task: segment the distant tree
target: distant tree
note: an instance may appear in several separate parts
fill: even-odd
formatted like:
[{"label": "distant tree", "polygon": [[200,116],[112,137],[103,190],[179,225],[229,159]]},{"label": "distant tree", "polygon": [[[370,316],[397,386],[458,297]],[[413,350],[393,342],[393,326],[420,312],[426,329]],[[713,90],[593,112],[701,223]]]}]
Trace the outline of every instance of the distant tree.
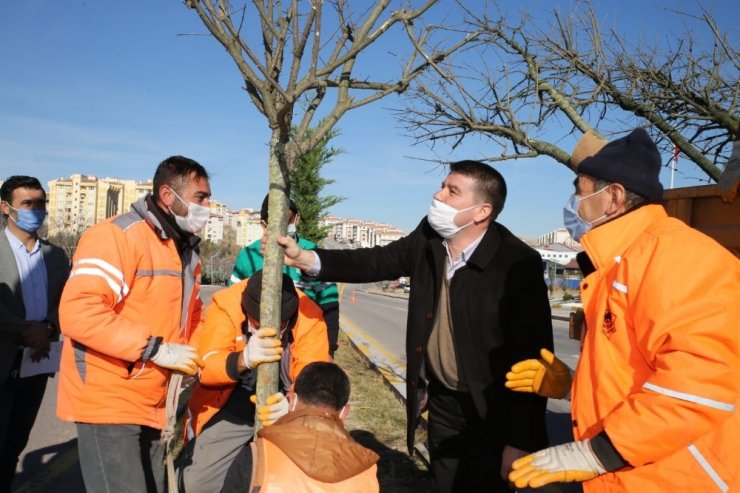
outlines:
[{"label": "distant tree", "polygon": [[[405,0],[378,0],[354,2],[343,0],[267,0],[239,1],[235,7],[227,0],[185,0],[185,5],[194,10],[209,31],[233,59],[245,84],[245,89],[254,106],[265,118],[271,133],[269,144],[269,210],[260,319],[264,326],[279,327],[280,291],[283,251],[275,245],[277,237],[286,231],[290,177],[300,157],[315,148],[332,130],[345,113],[393,94],[404,92],[414,78],[475,38],[475,33],[447,33],[440,39],[435,36],[438,24],[426,21],[424,17],[440,0],[426,0],[412,3]],[[257,401],[261,405],[277,389],[279,364],[272,363],[258,366]],[[394,53],[401,53],[395,61],[385,46],[371,52],[377,40],[390,38],[390,32],[401,36],[392,42]],[[380,57],[389,58],[378,64]]]},{"label": "distant tree", "polygon": [[334,180],[323,178],[321,172],[323,166],[327,164],[336,156],[345,152],[341,149],[330,146],[329,142],[340,133],[336,130],[332,130],[311,150],[299,158],[296,166],[291,175],[291,196],[297,205],[301,219],[298,226],[299,236],[318,243],[327,236],[329,228],[319,226],[319,222],[323,219],[331,207],[344,200],[344,197],[333,195],[320,196],[323,189],[334,182]]},{"label": "distant tree", "polygon": [[[717,181],[729,153],[732,138],[739,126],[738,110],[740,57],[736,46],[720,28],[715,18],[705,11],[699,16],[666,10],[666,15],[679,15],[685,23],[683,32],[652,32],[656,39],[634,38],[602,26],[587,2],[576,2],[572,12],[553,11],[549,25],[535,21],[526,13],[516,16],[485,8],[469,9],[462,0],[458,0],[458,6],[466,11],[468,29],[475,33],[484,32],[466,50],[435,65],[436,71],[428,72],[407,91],[408,105],[397,113],[399,118],[420,141],[434,142],[444,140],[457,147],[469,135],[490,139],[501,151],[485,158],[492,161],[548,156],[572,169],[569,147],[561,147],[571,133],[579,135],[588,131],[610,139],[604,133],[624,131],[637,126],[647,127],[664,155],[672,155],[674,146],[703,172],[697,179],[701,181]],[[701,42],[700,34],[710,41]]]},{"label": "distant tree", "polygon": [[53,234],[48,236],[49,242],[61,248],[67,255],[70,260],[73,258],[77,245],[81,237],[83,231],[70,231],[58,230]]},{"label": "distant tree", "polygon": [[223,285],[228,279],[232,270],[234,260],[239,250],[239,246],[236,243],[236,234],[233,228],[224,225],[223,237],[218,243],[208,239],[202,240],[200,244],[200,255],[202,262],[202,279],[203,283],[208,284]]},{"label": "distant tree", "polygon": [[85,219],[81,217],[74,219],[69,215],[60,210],[53,219],[48,219],[40,232],[40,236],[46,236],[50,242],[62,248],[71,260],[72,259],[78,243],[85,230],[91,226]]}]

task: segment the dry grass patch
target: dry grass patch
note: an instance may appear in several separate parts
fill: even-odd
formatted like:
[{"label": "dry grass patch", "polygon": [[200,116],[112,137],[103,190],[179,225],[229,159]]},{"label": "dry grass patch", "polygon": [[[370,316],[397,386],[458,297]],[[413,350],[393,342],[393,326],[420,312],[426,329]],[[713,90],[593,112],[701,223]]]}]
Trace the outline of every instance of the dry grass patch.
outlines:
[{"label": "dry grass patch", "polygon": [[[382,492],[396,492],[400,493],[427,492],[430,488],[429,475],[425,464],[417,457],[409,457],[406,451],[406,418],[405,407],[385,384],[381,376],[372,369],[367,361],[356,352],[344,334],[340,332],[339,348],[336,354],[335,362],[343,368],[350,378],[351,383],[350,412],[345,424],[356,440],[380,455],[378,476]],[[417,442],[425,443],[426,439],[424,431],[420,429],[417,432]]]}]

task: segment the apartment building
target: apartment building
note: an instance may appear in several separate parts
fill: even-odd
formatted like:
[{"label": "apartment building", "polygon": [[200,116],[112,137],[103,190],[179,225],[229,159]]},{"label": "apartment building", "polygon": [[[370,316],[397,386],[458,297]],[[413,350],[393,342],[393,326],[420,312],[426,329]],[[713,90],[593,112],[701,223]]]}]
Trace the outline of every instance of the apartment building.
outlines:
[{"label": "apartment building", "polygon": [[231,211],[224,216],[225,225],[233,229],[236,236],[236,244],[242,247],[249,245],[262,237],[262,231],[260,215],[260,211],[250,208],[247,208],[236,211]]},{"label": "apartment building", "polygon": [[224,238],[225,230],[225,225],[228,229],[227,218],[230,212],[226,205],[214,199],[210,199],[211,216],[207,222],[202,236],[204,240],[209,240],[215,243],[221,242]]},{"label": "apartment building", "polygon": [[48,215],[47,224],[50,236],[61,230],[73,233],[81,231],[104,219],[128,211],[131,203],[151,192],[152,188],[151,179],[144,182],[114,178],[98,178],[94,176],[79,174],[74,174],[67,178],[59,178],[48,182]]},{"label": "apartment building", "polygon": [[565,228],[557,228],[537,238],[535,242],[535,246],[542,246],[554,244],[562,244],[571,247],[580,248],[580,244],[572,238]]},{"label": "apartment building", "polygon": [[380,246],[384,246],[405,236],[406,236],[406,233],[392,226],[386,224],[382,224],[379,228],[376,228],[376,245]]},{"label": "apartment building", "polygon": [[[153,186],[151,180],[143,182],[108,177],[104,178],[81,174],[74,174],[67,178],[62,177],[48,182],[48,214],[47,224],[50,236],[62,231],[73,233],[80,232],[98,222],[115,215],[128,211],[131,203],[151,192]],[[228,235],[233,234],[237,245],[244,247],[262,238],[262,230],[259,210],[248,208],[232,211],[223,203],[211,198],[210,204],[211,216],[202,235],[203,239],[219,243]],[[406,234],[389,224],[362,220],[346,219],[328,214],[319,224],[323,227],[330,227],[329,236],[340,242],[348,244],[355,248],[364,247],[383,246],[402,237]]]},{"label": "apartment building", "polygon": [[346,220],[336,216],[328,215],[318,223],[323,227],[329,227],[329,237],[338,242],[347,244],[354,248],[362,248],[378,246],[383,246],[404,236],[405,233],[386,223],[376,223],[372,221],[368,221],[353,219]]}]

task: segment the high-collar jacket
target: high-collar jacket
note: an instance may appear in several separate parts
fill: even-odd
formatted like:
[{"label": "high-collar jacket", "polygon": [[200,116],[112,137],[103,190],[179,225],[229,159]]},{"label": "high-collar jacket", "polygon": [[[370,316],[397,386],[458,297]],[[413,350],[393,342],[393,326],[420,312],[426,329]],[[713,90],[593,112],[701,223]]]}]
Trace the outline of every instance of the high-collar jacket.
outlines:
[{"label": "high-collar jacket", "polygon": [[[546,399],[534,395],[508,391],[504,386],[505,374],[514,362],[539,357],[540,348],[553,348],[551,317],[540,255],[498,223],[492,223],[464,267],[457,270],[450,281],[449,294],[455,346],[462,373],[480,416],[501,423],[501,436],[506,444],[525,450],[535,450],[546,445],[545,412]],[[319,279],[359,283],[393,279],[409,275],[414,288],[410,293],[406,334],[408,445],[412,450],[415,429],[418,425],[426,390],[423,367],[429,338],[434,324],[445,274],[446,249],[441,238],[431,227],[425,218],[411,234],[385,246],[353,250],[316,250],[321,260]]]},{"label": "high-collar jacket", "polygon": [[646,205],[601,225],[584,235],[581,241],[595,268],[580,284],[587,329],[574,381],[571,406],[575,438],[582,441],[605,431],[615,448],[630,466],[583,483],[585,492],[735,491],[740,481],[740,455],[737,451],[740,427],[740,261],[709,237],[668,216],[661,205]]},{"label": "high-collar jacket", "polygon": [[134,424],[161,429],[165,423],[165,404],[168,382],[172,371],[141,357],[150,337],[159,338],[168,343],[187,344],[201,324],[202,303],[199,297],[201,268],[197,239],[190,235],[179,242],[157,218],[156,208],[150,209],[150,201],[143,197],[133,204],[130,211],[98,223],[85,231],[76,249],[72,271],[63,292],[60,311],[61,328],[65,338],[61,356],[56,415],[62,420],[95,424]]}]

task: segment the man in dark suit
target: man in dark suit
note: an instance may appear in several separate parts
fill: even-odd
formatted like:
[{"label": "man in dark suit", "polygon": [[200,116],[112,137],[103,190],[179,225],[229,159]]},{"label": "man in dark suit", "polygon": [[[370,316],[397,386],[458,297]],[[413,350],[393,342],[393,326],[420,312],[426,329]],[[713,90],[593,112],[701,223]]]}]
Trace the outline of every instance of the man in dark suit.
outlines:
[{"label": "man in dark suit", "polygon": [[31,359],[38,360],[48,354],[51,340],[58,340],[59,328],[57,311],[63,286],[69,274],[69,261],[63,250],[40,238],[37,233],[46,216],[46,194],[37,178],[25,176],[12,176],[0,186],[0,210],[7,225],[0,235],[0,490],[9,492],[19,457],[26,445],[43,397],[48,378],[47,374],[19,378],[18,373],[22,351],[26,346],[32,350]]},{"label": "man in dark suit", "polygon": [[321,280],[352,282],[368,282],[411,276],[414,287],[410,294],[406,337],[408,445],[412,449],[415,430],[424,409],[429,409],[428,435],[432,475],[436,491],[492,492],[509,491],[507,476],[514,460],[546,443],[545,412],[546,399],[527,397],[504,388],[505,375],[510,365],[526,354],[537,357],[541,347],[552,348],[552,330],[549,306],[540,255],[495,221],[503,207],[506,196],[506,184],[501,174],[486,164],[474,161],[451,163],[449,174],[435,194],[428,214],[411,234],[384,247],[354,250],[302,250],[287,236],[277,241],[286,248],[286,262]]}]

